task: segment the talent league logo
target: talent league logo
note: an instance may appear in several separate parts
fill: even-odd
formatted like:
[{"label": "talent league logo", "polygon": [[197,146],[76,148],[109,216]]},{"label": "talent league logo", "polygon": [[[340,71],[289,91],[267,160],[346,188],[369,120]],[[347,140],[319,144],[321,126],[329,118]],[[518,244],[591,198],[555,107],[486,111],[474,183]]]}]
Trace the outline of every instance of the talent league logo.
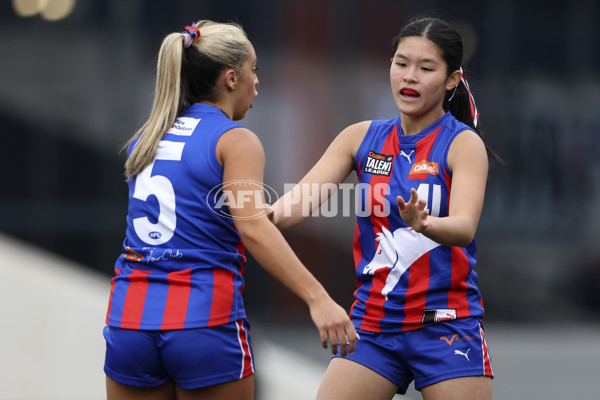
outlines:
[{"label": "talent league logo", "polygon": [[391,155],[387,155],[381,154],[371,150],[368,155],[363,171],[367,173],[375,175],[390,176],[394,157]]}]

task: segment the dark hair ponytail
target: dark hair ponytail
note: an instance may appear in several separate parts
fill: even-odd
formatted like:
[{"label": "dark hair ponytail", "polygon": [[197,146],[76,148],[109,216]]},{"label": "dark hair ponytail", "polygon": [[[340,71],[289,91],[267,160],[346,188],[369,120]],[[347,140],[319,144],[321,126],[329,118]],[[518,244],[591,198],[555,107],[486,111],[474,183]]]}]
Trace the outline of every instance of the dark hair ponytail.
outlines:
[{"label": "dark hair ponytail", "polygon": [[[394,55],[401,40],[407,37],[423,37],[429,40],[437,46],[447,66],[447,76],[449,77],[454,71],[461,70],[463,59],[463,44],[462,39],[458,31],[445,21],[437,18],[426,17],[413,20],[403,28],[399,34],[394,38],[392,43],[393,51],[392,56]],[[483,138],[483,133],[480,126],[478,113],[474,107],[474,102],[465,80],[461,79],[455,90],[447,91],[442,108],[446,111],[450,111],[454,117],[468,126]],[[486,145],[486,150],[490,160],[500,162],[501,158]]]}]

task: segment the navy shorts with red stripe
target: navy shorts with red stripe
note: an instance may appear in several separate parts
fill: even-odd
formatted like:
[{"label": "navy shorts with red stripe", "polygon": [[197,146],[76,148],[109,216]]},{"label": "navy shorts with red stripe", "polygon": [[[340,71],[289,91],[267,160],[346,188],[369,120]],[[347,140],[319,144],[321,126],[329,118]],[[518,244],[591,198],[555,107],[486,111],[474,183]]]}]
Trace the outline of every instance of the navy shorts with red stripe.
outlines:
[{"label": "navy shorts with red stripe", "polygon": [[[454,320],[429,324],[423,328],[399,333],[376,333],[359,330],[360,339],[356,343],[355,352],[346,358],[362,365],[378,373],[397,385],[399,394],[405,394],[410,383],[415,380],[415,389],[419,390],[425,387],[448,379],[471,376],[493,376],[490,357],[482,325],[478,318],[462,318]],[[332,357],[341,357],[339,353]]]},{"label": "navy shorts with red stripe", "polygon": [[245,319],[213,327],[174,330],[139,330],[125,329],[106,326],[103,331],[106,342],[106,353],[104,370],[107,376],[120,383],[133,386],[151,387],[161,385],[171,378],[182,389],[189,390],[234,381],[252,375],[254,371],[254,361],[249,331],[251,326]]}]

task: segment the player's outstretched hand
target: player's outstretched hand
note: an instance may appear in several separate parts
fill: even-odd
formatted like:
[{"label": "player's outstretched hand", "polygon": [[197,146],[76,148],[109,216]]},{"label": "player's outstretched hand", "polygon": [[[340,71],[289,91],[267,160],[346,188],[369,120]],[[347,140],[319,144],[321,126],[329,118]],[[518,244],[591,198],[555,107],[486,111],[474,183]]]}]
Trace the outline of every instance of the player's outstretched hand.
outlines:
[{"label": "player's outstretched hand", "polygon": [[352,354],[355,349],[356,340],[360,337],[345,310],[329,297],[315,301],[309,305],[311,317],[319,332],[321,341],[323,348],[328,348],[328,341],[331,345],[332,354],[336,354],[338,350],[338,344],[340,347],[340,355],[345,357],[348,354]]},{"label": "player's outstretched hand", "polygon": [[416,231],[421,233],[429,227],[429,221],[428,219],[429,213],[426,208],[427,202],[425,199],[419,199],[417,192],[413,187],[411,190],[411,197],[407,203],[401,196],[397,196],[397,202],[401,218]]}]

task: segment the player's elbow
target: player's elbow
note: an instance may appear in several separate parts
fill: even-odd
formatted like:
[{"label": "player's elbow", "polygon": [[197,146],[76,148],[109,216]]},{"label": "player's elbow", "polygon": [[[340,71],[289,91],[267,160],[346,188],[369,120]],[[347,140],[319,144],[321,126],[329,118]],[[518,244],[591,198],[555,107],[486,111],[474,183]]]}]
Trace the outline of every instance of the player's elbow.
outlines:
[{"label": "player's elbow", "polygon": [[474,235],[462,235],[458,237],[457,237],[454,245],[458,247],[466,247],[470,245],[473,241],[474,239]]},{"label": "player's elbow", "polygon": [[250,250],[259,244],[265,241],[268,236],[268,232],[276,229],[265,215],[254,218],[242,219],[235,220],[235,227],[239,234],[245,247]]},{"label": "player's elbow", "polygon": [[470,216],[463,215],[455,217],[453,225],[453,229],[451,229],[452,234],[449,236],[451,237],[450,241],[451,241],[450,245],[460,247],[467,247],[473,242],[477,228],[477,222],[473,220]]},{"label": "player's elbow", "polygon": [[459,231],[455,239],[456,241],[456,246],[462,247],[466,247],[470,245],[474,240],[477,227],[477,223],[467,222],[462,227]]},{"label": "player's elbow", "polygon": [[258,230],[255,225],[257,225],[250,220],[239,220],[235,222],[235,227],[239,234],[243,242],[246,246],[252,242],[257,241],[259,234]]}]

